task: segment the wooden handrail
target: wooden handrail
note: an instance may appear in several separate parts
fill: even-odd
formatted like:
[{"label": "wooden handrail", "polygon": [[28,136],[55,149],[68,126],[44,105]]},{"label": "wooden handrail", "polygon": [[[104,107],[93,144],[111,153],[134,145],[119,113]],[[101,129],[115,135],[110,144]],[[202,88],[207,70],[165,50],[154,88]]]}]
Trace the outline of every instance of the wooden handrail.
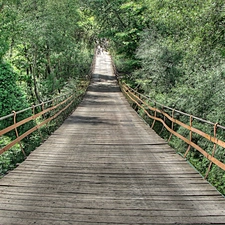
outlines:
[{"label": "wooden handrail", "polygon": [[[7,145],[0,149],[0,155],[18,143],[30,134],[37,130],[49,122],[57,117],[70,106],[71,106],[74,101],[75,97],[77,99],[81,97],[84,94],[80,94],[76,96],[76,92],[74,94],[67,97],[67,95],[60,96],[55,98],[51,100],[46,101],[28,108],[24,109],[20,111],[14,112],[10,114],[0,118],[0,121],[10,118],[14,116],[14,120],[14,124],[11,125],[1,130],[0,131],[0,138],[3,134],[4,135],[13,130],[15,130],[16,134],[16,138]],[[36,125],[21,135],[19,136],[18,131],[17,133],[17,128],[31,121],[35,121],[36,122],[36,119],[41,116],[43,116],[43,121],[38,124],[36,123]],[[17,123],[15,118],[16,118],[15,114],[16,115],[29,110],[33,110],[33,115],[29,117],[18,122]],[[89,74],[89,79],[93,73],[95,67],[96,59],[96,52],[95,52],[90,69]],[[57,110],[58,108],[59,112],[54,112],[54,115],[46,119],[45,116],[47,112],[52,112],[53,110]],[[54,103],[55,101],[63,97],[67,99],[62,101],[55,105],[52,103]],[[36,107],[41,107],[41,111],[39,113],[35,114],[35,108],[38,108]],[[48,103],[50,103],[54,105],[45,109],[44,105]],[[65,105],[63,104],[67,104],[61,109],[60,108],[60,106]],[[21,146],[21,149],[23,152],[22,148]]]},{"label": "wooden handrail", "polygon": [[[0,130],[0,136],[1,136],[13,130],[17,130],[18,127],[36,119],[41,116],[56,109],[59,109],[59,107],[65,104],[66,104],[64,107],[52,116],[46,119],[40,123],[36,125],[21,135],[19,136],[17,132],[16,138],[7,145],[0,149],[0,154],[1,154],[8,150],[16,144],[18,143],[30,134],[32,133],[46,124],[57,117],[64,111],[73,103],[73,99],[75,98],[75,94],[73,94],[66,99],[57,104],[46,109],[43,108],[45,107],[41,107],[41,109],[42,111],[27,118],[18,122],[17,123],[14,119],[14,124],[2,130]],[[76,96],[76,98],[82,97],[81,96],[81,95]],[[34,108],[40,105],[36,105],[32,107]],[[15,111],[13,115],[17,114],[16,113]],[[43,106],[43,102],[41,105]],[[8,118],[7,116],[4,118]]]},{"label": "wooden handrail", "polygon": [[[124,93],[129,99],[140,107],[146,114],[149,118],[153,119],[153,124],[152,124],[154,127],[154,122],[157,121],[161,122],[166,129],[173,135],[174,135],[179,138],[185,142],[190,146],[197,150],[205,157],[210,161],[210,164],[213,163],[222,169],[225,170],[225,164],[214,157],[214,153],[215,151],[216,145],[220,146],[225,149],[225,142],[221,140],[216,137],[216,129],[217,127],[224,128],[224,127],[217,124],[211,123],[213,122],[205,121],[209,124],[213,124],[214,126],[214,136],[212,136],[192,126],[192,122],[188,125],[174,118],[174,109],[172,109],[172,117],[168,114],[162,110],[159,109],[155,107],[152,107],[145,101],[140,97],[138,96],[144,96],[125,84],[120,84],[121,88]],[[206,139],[214,144],[212,155],[211,155],[199,146],[196,143],[192,142],[192,133],[195,133]],[[188,139],[175,131],[173,129],[174,124],[176,124],[190,131],[190,139]],[[157,116],[157,113],[161,115],[162,115],[172,122],[172,128],[171,128],[166,124],[164,120]],[[197,118],[191,115],[185,114],[186,115],[190,116],[190,120],[191,122],[193,118],[195,118],[199,119],[201,122],[205,120]],[[146,109],[146,108],[151,111],[154,112],[154,115],[149,114],[149,113]],[[207,172],[206,177],[211,167],[211,165],[210,165]],[[188,154],[185,154],[185,158],[186,156]]]}]

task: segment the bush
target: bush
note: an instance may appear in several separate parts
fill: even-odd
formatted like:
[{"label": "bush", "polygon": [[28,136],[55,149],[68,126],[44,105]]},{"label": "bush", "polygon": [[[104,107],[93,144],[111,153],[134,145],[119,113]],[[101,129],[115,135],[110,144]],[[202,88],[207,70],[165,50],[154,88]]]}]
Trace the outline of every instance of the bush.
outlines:
[{"label": "bush", "polygon": [[[26,97],[21,88],[17,84],[17,75],[13,70],[9,64],[5,63],[0,63],[0,113],[1,111],[0,117],[2,117],[12,113],[12,110],[17,111],[24,109],[29,107]],[[13,124],[13,117],[10,118],[2,121],[1,120],[0,126],[0,130],[4,128]],[[17,116],[17,121],[19,121],[31,115],[31,111],[27,111],[23,113],[22,113]],[[29,126],[27,125],[22,128],[24,133],[28,128],[29,128],[31,124]]]}]

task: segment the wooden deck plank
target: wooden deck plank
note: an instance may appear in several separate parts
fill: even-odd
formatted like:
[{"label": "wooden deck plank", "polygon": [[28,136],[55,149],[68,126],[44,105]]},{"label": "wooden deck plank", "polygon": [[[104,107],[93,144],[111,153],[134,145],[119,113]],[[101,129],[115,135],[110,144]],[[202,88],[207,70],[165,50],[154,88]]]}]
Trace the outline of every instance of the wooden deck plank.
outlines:
[{"label": "wooden deck plank", "polygon": [[209,184],[180,156],[161,138],[143,122],[129,105],[120,91],[112,71],[112,67],[109,55],[105,54],[97,57],[96,66],[92,82],[84,99],[80,105],[58,130],[13,171],[0,180],[0,224],[6,225],[21,224],[61,224],[85,225],[106,224],[152,224],[225,224],[225,199],[216,189]]}]

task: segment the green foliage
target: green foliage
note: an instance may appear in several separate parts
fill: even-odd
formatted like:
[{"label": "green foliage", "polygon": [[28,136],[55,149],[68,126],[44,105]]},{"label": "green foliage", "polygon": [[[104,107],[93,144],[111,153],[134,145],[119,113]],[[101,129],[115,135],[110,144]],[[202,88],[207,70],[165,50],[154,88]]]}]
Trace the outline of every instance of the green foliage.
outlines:
[{"label": "green foliage", "polygon": [[9,41],[11,37],[11,33],[14,28],[13,26],[15,21],[15,12],[7,7],[6,6],[6,2],[0,2],[0,62],[1,62],[3,57],[9,49],[10,45],[9,46]]},{"label": "green foliage", "polygon": [[93,32],[91,28],[94,24],[93,18],[86,16],[85,9],[83,12],[78,1],[71,0],[41,1],[28,0],[26,1],[4,1],[4,6],[1,11],[0,16],[2,20],[0,20],[0,61],[2,57],[12,64],[12,66],[18,71],[20,84],[27,93],[28,99],[31,104],[39,102],[58,94],[66,83],[68,79],[76,77],[83,77],[87,75],[93,55],[91,49],[93,49]]},{"label": "green foliage", "polygon": [[[10,66],[10,65],[5,63],[1,63],[0,66],[0,107],[1,117],[12,113],[12,110],[17,111],[27,108],[28,108],[28,104],[26,100],[26,96],[25,94],[17,84],[17,75]],[[13,118],[9,118],[9,119],[1,121],[0,128],[1,129],[13,124]],[[24,112],[26,113],[22,113],[17,116],[17,121],[19,121],[31,115],[31,112]],[[29,128],[29,124],[28,126],[21,128],[24,130],[23,131]]]},{"label": "green foliage", "polygon": [[225,172],[221,169],[213,165],[211,170],[209,174],[209,179],[208,177],[209,182],[213,184],[221,193],[225,194],[225,181],[224,183],[225,177]]},{"label": "green foliage", "polygon": [[[24,156],[21,151],[19,144],[15,144],[11,149],[4,153],[5,154],[0,155],[0,177],[4,174],[9,170],[11,170],[15,168],[16,164],[22,162],[24,158]],[[1,148],[10,143],[11,141],[10,137],[2,136],[0,138],[0,148]]]},{"label": "green foliage", "polygon": [[180,74],[179,63],[182,59],[182,55],[179,51],[175,51],[171,45],[169,40],[167,44],[160,35],[153,30],[149,30],[143,34],[142,41],[137,52],[137,56],[141,61],[141,69],[137,70],[134,74],[135,78],[137,79],[137,83],[142,86],[142,79],[145,83],[146,79],[148,83],[143,86],[145,92],[148,92],[150,86],[159,94],[163,92],[168,93],[175,85],[179,80]]},{"label": "green foliage", "polygon": [[140,38],[140,34],[146,24],[146,18],[144,15],[145,9],[146,11],[146,6],[142,0],[135,1],[119,0],[121,1],[106,0],[87,0],[82,3],[85,7],[90,9],[90,13],[95,17],[98,22],[99,26],[98,37],[103,37],[111,40],[111,47],[115,51],[120,54],[124,54],[127,58],[133,58]]}]

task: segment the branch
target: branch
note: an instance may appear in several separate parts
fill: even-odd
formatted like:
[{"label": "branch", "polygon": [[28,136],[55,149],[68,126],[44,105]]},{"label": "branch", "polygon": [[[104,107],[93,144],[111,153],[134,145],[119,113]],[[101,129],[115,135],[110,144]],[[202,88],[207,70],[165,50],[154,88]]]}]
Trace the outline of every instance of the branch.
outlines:
[{"label": "branch", "polygon": [[[112,8],[112,9],[114,13],[115,15],[116,13],[116,16],[120,22],[124,29],[125,27],[126,29],[126,26],[124,22],[122,20],[120,16],[116,10],[117,9]],[[111,3],[107,0],[104,1],[109,5]]]}]

